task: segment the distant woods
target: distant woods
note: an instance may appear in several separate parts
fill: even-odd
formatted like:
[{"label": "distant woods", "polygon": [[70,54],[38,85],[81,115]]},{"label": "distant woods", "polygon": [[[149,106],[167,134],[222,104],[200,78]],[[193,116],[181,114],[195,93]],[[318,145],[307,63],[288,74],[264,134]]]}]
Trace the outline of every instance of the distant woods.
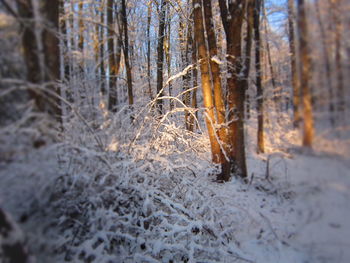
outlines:
[{"label": "distant woods", "polygon": [[[245,179],[249,176],[247,166],[248,142],[254,141],[256,153],[267,153],[266,134],[275,123],[281,124],[285,118],[292,120],[295,129],[301,129],[302,146],[312,147],[317,129],[317,124],[326,124],[335,127],[344,122],[348,111],[349,91],[346,86],[349,80],[350,43],[347,34],[349,22],[349,2],[342,0],[322,0],[314,2],[303,0],[287,0],[280,4],[266,0],[191,0],[172,1],[168,0],[50,0],[16,0],[14,4],[8,0],[0,0],[3,9],[18,20],[22,40],[27,82],[34,84],[29,90],[29,94],[39,112],[46,112],[63,125],[67,121],[75,108],[97,128],[109,116],[125,110],[130,113],[151,104],[151,111],[158,121],[167,116],[190,132],[198,132],[198,126],[205,121],[209,138],[213,162],[222,168],[217,177],[218,181],[227,181],[234,174]],[[247,135],[247,123],[256,125],[256,133],[253,139]]]}]

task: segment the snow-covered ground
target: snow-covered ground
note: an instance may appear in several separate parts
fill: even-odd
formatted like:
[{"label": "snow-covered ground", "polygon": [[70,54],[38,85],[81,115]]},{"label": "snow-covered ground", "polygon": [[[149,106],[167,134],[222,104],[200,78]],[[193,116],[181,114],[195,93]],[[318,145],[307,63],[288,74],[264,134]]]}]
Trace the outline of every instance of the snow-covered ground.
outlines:
[{"label": "snow-covered ground", "polygon": [[[0,160],[0,194],[1,206],[17,220],[27,236],[29,245],[38,262],[260,262],[350,262],[350,172],[348,131],[342,129],[336,138],[320,133],[316,139],[314,150],[301,149],[298,144],[299,134],[280,119],[280,126],[267,124],[267,154],[255,155],[255,122],[248,122],[248,161],[250,181],[247,185],[234,178],[229,183],[221,184],[213,182],[215,170],[211,163],[206,135],[186,132],[171,121],[158,125],[146,118],[133,129],[126,127],[117,118],[107,128],[93,135],[83,131],[84,126],[68,130],[62,143],[41,143],[47,139],[31,130],[26,130],[16,133],[2,132],[0,138],[1,147]],[[101,139],[104,149],[99,149],[96,137]],[[117,125],[121,130],[116,133]]]}]

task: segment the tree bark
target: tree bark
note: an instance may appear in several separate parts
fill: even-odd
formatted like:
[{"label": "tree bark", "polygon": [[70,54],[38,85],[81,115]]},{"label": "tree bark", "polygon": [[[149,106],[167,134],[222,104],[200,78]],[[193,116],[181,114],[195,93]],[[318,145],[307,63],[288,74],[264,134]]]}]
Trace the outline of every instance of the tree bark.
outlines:
[{"label": "tree bark", "polygon": [[126,71],[127,76],[128,96],[128,101],[130,106],[133,105],[133,88],[132,81],[131,66],[129,58],[129,49],[128,30],[128,24],[127,20],[126,7],[125,0],[122,0],[122,7],[121,11],[123,24],[124,42],[124,46],[123,52],[124,50],[124,56]]},{"label": "tree bark", "polygon": [[255,4],[254,0],[248,0],[247,3],[246,17],[247,17],[246,21],[247,29],[246,38],[244,66],[243,74],[244,78],[243,80],[245,91],[246,89],[246,107],[247,119],[251,118],[250,117],[250,98],[248,93],[249,85],[249,79],[251,62],[251,58],[252,40],[253,39],[252,35],[254,23],[254,10]]},{"label": "tree bark", "polygon": [[152,1],[149,1],[148,6],[147,26],[147,70],[148,88],[148,92],[151,100],[153,100],[152,90],[151,83],[151,48],[150,27],[151,23],[152,5]]},{"label": "tree bark", "polygon": [[219,65],[217,61],[218,59],[217,55],[218,55],[215,32],[214,29],[212,11],[211,0],[203,0],[204,9],[205,25],[207,36],[209,51],[209,61],[211,72],[213,84],[214,103],[216,111],[216,122],[218,125],[217,135],[221,142],[221,147],[220,158],[219,160],[222,165],[222,174],[220,175],[224,180],[228,180],[230,176],[230,165],[228,157],[228,142],[227,131],[225,127],[226,121],[225,112],[225,108],[222,91],[222,84],[220,69]]},{"label": "tree bark", "polygon": [[108,27],[107,32],[107,48],[108,52],[109,70],[109,94],[108,109],[113,112],[116,112],[116,107],[118,103],[118,91],[116,85],[116,80],[118,72],[117,71],[119,66],[117,65],[116,64],[114,50],[114,26],[115,26],[114,22],[115,22],[113,14],[114,8],[114,1],[112,0],[108,0],[107,3],[107,23]]},{"label": "tree bark", "polygon": [[304,0],[298,0],[298,17],[299,39],[299,44],[300,52],[299,50],[301,73],[301,89],[302,95],[303,115],[304,119],[303,126],[303,146],[312,147],[312,143],[314,135],[314,125],[312,107],[311,94],[310,90],[311,70],[311,64],[310,49],[308,45],[308,29],[306,13]]},{"label": "tree bark", "polygon": [[[105,40],[104,38],[105,34],[105,30],[103,26],[100,27],[99,35],[99,39],[100,45],[99,44],[100,50],[100,64],[101,84],[101,92],[102,96],[106,95],[106,81],[105,62],[105,58],[104,60],[105,52]],[[105,8],[105,4],[104,0],[100,0],[100,21],[101,25],[104,25],[105,23],[105,15],[103,11]]]},{"label": "tree bark", "polygon": [[210,76],[208,58],[208,53],[205,42],[204,29],[202,11],[202,5],[201,0],[193,0],[194,8],[194,26],[195,38],[198,45],[198,51],[199,61],[201,73],[201,81],[202,85],[203,97],[205,109],[205,118],[208,131],[212,154],[212,158],[214,163],[220,163],[220,156],[221,152],[219,143],[216,136],[214,127],[215,123],[215,118],[213,98],[212,93]]},{"label": "tree bark", "polygon": [[256,76],[257,98],[257,117],[258,121],[257,140],[257,153],[264,153],[264,99],[262,83],[261,78],[261,56],[260,51],[261,47],[260,38],[260,20],[261,0],[255,0],[254,17],[254,28],[255,50],[255,60]]},{"label": "tree bark", "polygon": [[[165,20],[167,0],[162,0],[161,3],[161,9],[159,15],[159,24],[158,35],[157,56],[157,97],[162,97],[163,95],[163,75],[164,53],[164,42]],[[159,113],[162,114],[163,112],[163,100],[161,99],[157,99],[157,105]]]},{"label": "tree bark", "polygon": [[[329,99],[329,103],[330,119],[331,124],[333,127],[335,123],[334,118],[334,107],[333,96],[334,98],[333,91],[333,86],[331,74],[331,70],[330,57],[329,59],[330,53],[329,46],[326,41],[327,39],[325,30],[321,16],[320,12],[319,1],[317,1],[316,4],[316,14],[318,23],[320,30],[322,46],[322,52],[324,57],[325,63],[324,62],[325,68],[325,76],[326,80]],[[291,0],[288,1],[292,2]]]},{"label": "tree bark", "polygon": [[293,124],[294,128],[300,127],[299,126],[301,120],[300,111],[300,84],[298,75],[298,71],[296,57],[296,51],[295,38],[294,27],[295,19],[294,0],[288,0],[288,14],[289,36],[289,44],[290,50],[291,56],[290,54],[291,68],[291,74],[293,93]]},{"label": "tree bark", "polygon": [[341,49],[342,25],[340,17],[339,7],[341,3],[341,1],[337,0],[330,0],[331,6],[331,12],[332,16],[335,26],[334,38],[335,44],[335,65],[337,80],[336,92],[337,96],[337,111],[340,112],[344,112],[345,108],[345,103],[344,96],[345,98],[344,87],[344,80],[341,57]]},{"label": "tree bark", "polygon": [[234,165],[233,167],[237,175],[243,178],[247,178],[247,173],[245,153],[244,117],[244,112],[245,90],[240,77],[242,67],[241,62],[242,57],[241,50],[241,38],[243,18],[245,6],[242,0],[230,1],[228,7],[225,0],[219,0],[220,13],[226,35],[228,71],[227,86],[228,94],[227,101],[229,110],[228,119],[228,134],[230,142],[229,155]]}]

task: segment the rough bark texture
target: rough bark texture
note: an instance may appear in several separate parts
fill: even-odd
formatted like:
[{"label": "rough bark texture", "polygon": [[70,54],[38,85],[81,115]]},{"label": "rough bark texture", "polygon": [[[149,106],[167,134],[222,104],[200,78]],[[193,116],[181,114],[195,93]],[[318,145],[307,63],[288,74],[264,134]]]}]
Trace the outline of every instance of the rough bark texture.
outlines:
[{"label": "rough bark texture", "polygon": [[236,174],[244,178],[247,177],[247,173],[245,153],[244,117],[245,88],[239,76],[240,76],[242,66],[241,63],[242,56],[241,51],[241,38],[243,18],[245,6],[242,0],[232,1],[227,5],[225,0],[219,0],[219,4],[221,16],[226,36],[227,48],[228,75],[227,84],[228,95],[227,100],[229,110],[228,119],[228,134],[230,142],[229,155],[234,165],[233,167]]},{"label": "rough bark texture", "polygon": [[305,5],[304,0],[298,0],[298,17],[299,39],[299,46],[300,50],[299,53],[300,57],[301,75],[301,89],[302,95],[303,115],[304,119],[303,126],[303,146],[311,147],[314,135],[314,127],[312,107],[310,88],[311,72],[311,65],[310,50],[308,44],[308,30],[307,19],[305,9]]},{"label": "rough bark texture", "polygon": [[215,133],[215,129],[213,125],[215,124],[214,107],[211,85],[208,58],[208,53],[205,42],[204,29],[202,11],[202,7],[201,0],[193,0],[194,8],[194,26],[195,38],[198,45],[198,53],[200,66],[202,87],[204,104],[206,110],[205,118],[209,136],[211,146],[212,154],[212,158],[214,163],[220,163],[220,146],[218,142],[217,137]]},{"label": "rough bark texture", "polygon": [[128,95],[128,99],[129,105],[133,105],[133,90],[132,81],[131,66],[129,58],[129,49],[128,30],[128,24],[127,20],[126,7],[125,0],[122,0],[122,7],[121,12],[123,24],[124,42],[124,46],[123,52],[124,50],[124,56],[126,71],[127,77]]},{"label": "rough bark texture", "polygon": [[261,56],[260,51],[261,47],[260,36],[260,20],[261,0],[255,0],[254,17],[254,29],[255,51],[255,60],[256,76],[257,98],[257,109],[258,119],[257,142],[257,153],[264,153],[264,109],[263,90],[261,78]]},{"label": "rough bark texture", "polygon": [[296,57],[295,32],[294,34],[294,30],[295,17],[294,13],[295,11],[294,4],[294,0],[288,0],[288,13],[289,35],[289,44],[291,56],[290,55],[291,65],[291,76],[293,92],[293,124],[295,128],[299,127],[300,121],[301,121],[300,110],[300,84],[298,75],[298,71]]},{"label": "rough bark texture", "polygon": [[[158,35],[157,56],[157,96],[162,97],[163,95],[163,75],[164,53],[164,41],[165,23],[165,19],[167,0],[162,0],[161,3],[161,9],[159,15],[159,24]],[[159,113],[162,114],[163,110],[163,103],[162,99],[158,99],[157,101],[157,105]]]}]

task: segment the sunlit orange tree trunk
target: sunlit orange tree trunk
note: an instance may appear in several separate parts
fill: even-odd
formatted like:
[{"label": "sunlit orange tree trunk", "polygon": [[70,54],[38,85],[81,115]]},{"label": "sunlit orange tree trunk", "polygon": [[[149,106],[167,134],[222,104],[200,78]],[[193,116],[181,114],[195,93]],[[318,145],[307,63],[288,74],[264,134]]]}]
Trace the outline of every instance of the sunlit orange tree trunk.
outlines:
[{"label": "sunlit orange tree trunk", "polygon": [[204,32],[203,18],[202,13],[202,5],[201,0],[193,0],[194,10],[194,31],[195,37],[198,47],[198,55],[200,67],[201,75],[201,80],[205,110],[205,118],[209,136],[211,146],[212,154],[212,158],[214,163],[220,163],[220,157],[221,155],[219,142],[218,142],[215,130],[215,122],[213,97],[212,93],[210,75],[209,68],[208,55],[208,51],[206,47]]},{"label": "sunlit orange tree trunk", "polygon": [[211,0],[203,0],[204,10],[205,24],[207,36],[207,40],[209,49],[209,64],[210,66],[213,85],[213,90],[216,119],[218,125],[217,130],[217,134],[221,142],[220,162],[222,165],[222,173],[220,177],[224,180],[228,180],[230,176],[230,168],[229,161],[227,153],[228,143],[227,131],[225,127],[226,120],[225,113],[225,108],[222,91],[222,85],[220,69],[217,56],[218,54],[215,34],[213,20],[212,11]]},{"label": "sunlit orange tree trunk", "polygon": [[314,135],[314,126],[312,106],[310,87],[311,73],[311,64],[310,49],[308,45],[308,27],[306,13],[305,9],[306,9],[304,0],[298,0],[298,17],[299,39],[299,54],[300,58],[301,86],[302,99],[303,113],[303,146],[311,147]]}]

